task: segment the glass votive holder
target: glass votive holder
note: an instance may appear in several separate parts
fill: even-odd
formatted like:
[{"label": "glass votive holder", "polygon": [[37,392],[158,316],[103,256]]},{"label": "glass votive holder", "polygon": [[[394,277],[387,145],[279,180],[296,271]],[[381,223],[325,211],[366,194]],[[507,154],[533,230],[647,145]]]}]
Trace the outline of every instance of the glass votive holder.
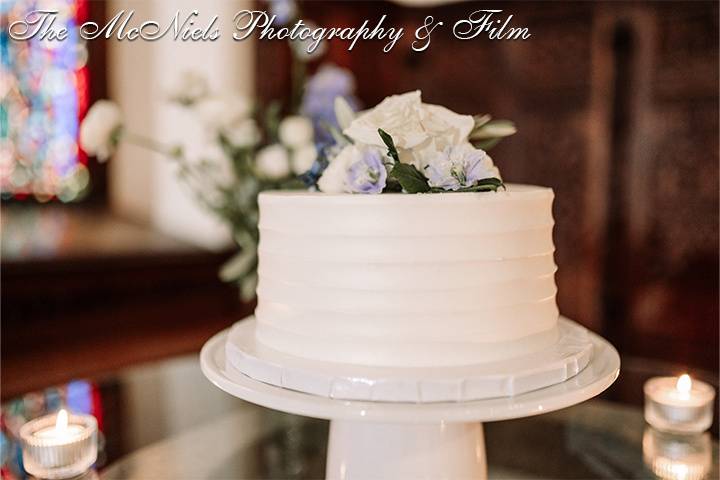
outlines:
[{"label": "glass votive holder", "polygon": [[87,472],[97,459],[97,435],[98,429],[96,419],[90,415],[69,414],[63,410],[55,414],[47,415],[30,421],[22,426],[19,433],[21,441],[24,467],[28,474],[45,479],[65,479],[75,477]]},{"label": "glass votive holder", "polygon": [[664,432],[649,427],[645,429],[642,443],[644,463],[653,474],[664,480],[701,480],[708,475],[712,467],[712,441],[709,433],[689,435]]},{"label": "glass votive holder", "polygon": [[684,375],[680,377],[658,377],[648,380],[644,386],[645,401],[644,412],[645,420],[651,425],[661,431],[681,433],[700,433],[705,431],[712,425],[713,417],[713,403],[715,395],[715,389],[707,383],[696,380],[691,380],[689,376]]}]

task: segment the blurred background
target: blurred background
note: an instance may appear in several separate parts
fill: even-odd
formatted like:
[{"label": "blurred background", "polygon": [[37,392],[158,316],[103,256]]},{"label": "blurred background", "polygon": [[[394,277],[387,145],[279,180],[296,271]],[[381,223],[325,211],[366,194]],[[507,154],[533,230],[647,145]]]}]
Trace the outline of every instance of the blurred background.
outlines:
[{"label": "blurred background", "polygon": [[[406,34],[390,53],[381,53],[381,42],[359,42],[351,53],[345,43],[330,42],[326,53],[305,63],[309,75],[330,64],[347,70],[358,106],[372,106],[388,95],[421,88],[425,102],[441,104],[461,113],[487,113],[516,122],[518,133],[498,146],[492,155],[507,181],[553,187],[560,312],[608,338],[622,354],[623,372],[608,396],[616,400],[639,403],[642,395],[637,379],[651,371],[673,373],[689,371],[718,385],[718,9],[717,2],[510,2],[403,2],[299,2],[303,18],[324,26],[355,26],[386,13],[388,24],[406,27]],[[253,304],[240,302],[236,288],[218,280],[217,269],[235,251],[225,227],[200,209],[178,181],[173,165],[146,151],[124,145],[109,163],[101,164],[78,148],[78,125],[92,102],[105,97],[118,102],[132,128],[167,140],[195,141],[193,120],[164,102],[165,89],[182,71],[193,69],[206,75],[215,89],[230,89],[265,100],[290,99],[292,58],[286,42],[231,41],[233,13],[246,7],[271,8],[265,1],[170,1],[10,0],[1,4],[2,104],[0,111],[0,178],[2,201],[2,399],[7,400],[79,378],[102,378],[105,372],[197,351],[211,335],[252,311]],[[121,9],[134,9],[139,18],[169,19],[175,11],[198,8],[204,19],[218,13],[223,36],[216,42],[80,40],[76,26],[89,19],[104,23]],[[449,25],[480,8],[502,8],[533,35],[526,41],[456,40],[445,30],[435,30],[430,48],[421,54],[411,51],[412,33],[429,13]],[[56,7],[73,35],[66,42],[16,42],[7,37],[7,25],[39,5]],[[118,394],[119,384],[91,380],[71,387],[98,408],[115,411],[154,397],[152,388]],[[178,367],[173,400],[228,402],[221,394],[182,390],[183,367]]]}]

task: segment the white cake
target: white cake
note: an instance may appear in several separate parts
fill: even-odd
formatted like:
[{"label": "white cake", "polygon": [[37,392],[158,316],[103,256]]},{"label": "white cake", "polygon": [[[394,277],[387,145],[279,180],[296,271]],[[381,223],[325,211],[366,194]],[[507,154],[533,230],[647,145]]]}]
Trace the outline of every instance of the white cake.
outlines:
[{"label": "white cake", "polygon": [[549,188],[509,184],[506,191],[474,193],[353,195],[306,192],[265,192],[259,196],[260,218],[259,273],[256,338],[265,346],[287,354],[324,361],[377,366],[445,366],[471,364],[502,360],[544,349],[557,340],[558,311],[556,301],[552,206],[553,192]]}]

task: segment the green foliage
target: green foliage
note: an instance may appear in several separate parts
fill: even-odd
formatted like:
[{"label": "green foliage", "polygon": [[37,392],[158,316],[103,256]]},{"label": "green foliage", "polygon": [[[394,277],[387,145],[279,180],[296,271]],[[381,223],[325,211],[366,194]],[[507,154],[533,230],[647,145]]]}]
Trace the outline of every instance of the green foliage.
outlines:
[{"label": "green foliage", "polygon": [[480,180],[474,186],[465,187],[455,190],[448,191],[441,188],[435,187],[430,189],[430,193],[448,193],[453,192],[457,193],[464,192],[483,192],[496,191],[500,188],[505,189],[504,183],[500,179],[492,177]]},{"label": "green foliage", "polygon": [[393,140],[391,136],[388,133],[381,129],[378,129],[378,132],[382,140],[388,149],[388,155],[394,160],[395,164],[399,164],[399,156]]},{"label": "green foliage", "polygon": [[492,120],[491,115],[477,115],[473,117],[474,121],[474,127],[469,136],[469,140],[476,148],[480,148],[484,150],[488,150],[498,144],[504,138],[515,134],[517,130],[513,122],[506,120]]},{"label": "green foliage", "polygon": [[397,162],[393,167],[389,174],[390,177],[396,179],[402,188],[407,193],[423,193],[431,191],[431,189],[426,178],[414,165]]}]

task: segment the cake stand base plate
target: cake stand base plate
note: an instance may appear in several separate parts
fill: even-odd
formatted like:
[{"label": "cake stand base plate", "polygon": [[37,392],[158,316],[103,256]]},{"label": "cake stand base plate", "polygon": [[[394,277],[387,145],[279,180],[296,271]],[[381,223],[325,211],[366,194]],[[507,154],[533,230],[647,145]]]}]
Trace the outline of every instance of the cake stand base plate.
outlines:
[{"label": "cake stand base plate", "polygon": [[571,406],[596,396],[612,384],[618,376],[620,365],[619,355],[611,344],[596,334],[588,332],[594,351],[589,364],[575,376],[564,382],[511,397],[458,402],[411,403],[342,400],[304,393],[268,384],[254,379],[226,366],[225,345],[230,329],[217,334],[206,343],[200,355],[201,367],[206,377],[219,388],[234,396],[259,405],[288,413],[332,420],[327,463],[327,479],[388,478],[432,478],[461,479],[486,477],[485,453],[481,422],[518,418],[541,414]]},{"label": "cake stand base plate", "polygon": [[357,365],[323,361],[289,355],[267,347],[257,340],[255,335],[256,321],[252,316],[236,323],[231,329],[225,347],[227,370],[236,370],[257,380],[280,387],[334,399],[424,403],[428,402],[465,401],[514,396],[563,382],[581,372],[592,359],[593,344],[589,331],[571,320],[561,317],[558,323],[557,338],[553,343],[539,350],[501,361],[455,366],[409,367],[389,367]]}]

